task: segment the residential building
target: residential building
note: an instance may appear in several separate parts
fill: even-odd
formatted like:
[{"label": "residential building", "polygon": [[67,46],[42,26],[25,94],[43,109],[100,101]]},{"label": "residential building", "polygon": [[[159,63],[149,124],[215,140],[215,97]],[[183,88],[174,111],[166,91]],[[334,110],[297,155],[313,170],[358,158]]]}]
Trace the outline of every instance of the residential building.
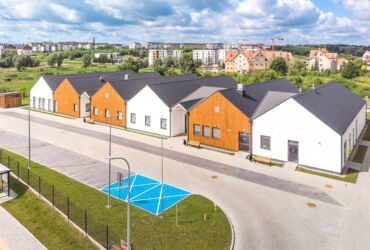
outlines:
[{"label": "residential building", "polygon": [[18,92],[0,92],[0,108],[9,108],[18,107],[22,105],[22,95]]},{"label": "residential building", "polygon": [[[153,84],[157,84],[195,79],[199,78],[196,74],[184,75],[179,75],[163,77],[158,74],[154,75],[151,73],[141,73],[134,76],[139,79],[111,81],[106,82],[91,98],[91,108],[92,112],[90,116],[92,120],[103,123],[110,123],[110,115],[112,115],[112,124],[117,126],[126,127],[127,123],[133,124],[136,118],[135,115],[126,115],[130,114],[128,110],[128,102],[146,86]],[[145,99],[145,106],[143,102],[138,105],[136,109],[151,109],[151,105]]]},{"label": "residential building", "polygon": [[21,46],[17,46],[17,54],[20,55],[30,55],[28,56],[32,55],[32,47],[29,45],[19,45]]},{"label": "residential building", "polygon": [[315,70],[324,71],[328,70],[334,73],[341,69],[343,66],[347,61],[345,58],[338,57],[337,53],[333,53],[329,52],[326,48],[317,48],[319,49],[311,50],[310,53],[309,57],[308,66],[309,70]]},{"label": "residential building", "polygon": [[[249,85],[239,84],[237,88],[230,88],[218,91],[188,108],[188,140],[192,141],[196,141],[202,144],[234,151],[243,151],[250,152],[253,143],[251,138],[252,128],[252,124],[250,120],[260,103],[269,91],[274,91],[283,93],[286,95],[293,95],[298,93],[298,88],[285,79],[277,79],[266,82]],[[275,122],[269,125],[274,126]]]},{"label": "residential building", "polygon": [[16,47],[14,45],[10,44],[3,44],[5,45],[0,45],[0,54],[1,56],[4,52],[5,54],[5,51],[16,51]]},{"label": "residential building", "polygon": [[[266,96],[259,107],[261,111],[252,117],[253,128],[252,132],[253,136],[253,155],[261,156],[276,160],[294,162],[300,165],[327,171],[338,173],[342,173],[351,153],[357,142],[366,123],[366,102],[338,83],[334,81],[309,90],[290,97],[280,97],[274,93],[270,93],[270,96]],[[271,100],[276,100],[275,105],[271,105]]]},{"label": "residential building", "polygon": [[208,49],[210,50],[194,50],[192,51],[193,55],[193,60],[199,60],[201,61],[203,66],[208,66],[219,63],[218,62],[218,51],[213,49]]},{"label": "residential building", "polygon": [[156,60],[160,60],[162,61],[166,58],[170,58],[179,59],[182,57],[183,51],[181,50],[149,50],[149,65],[154,65],[154,63]]},{"label": "residential building", "polygon": [[367,67],[367,71],[370,72],[370,51],[366,51],[363,56],[363,58],[362,58],[364,62],[365,62]]},{"label": "residential building", "polygon": [[239,51],[233,50],[235,51],[228,51],[225,62],[225,72],[233,72],[246,73],[256,71],[266,70],[269,69],[271,64],[274,59],[278,57],[282,57],[286,61],[288,65],[292,62],[293,58],[292,54],[289,52],[280,51],[260,50],[237,50]]},{"label": "residential building", "polygon": [[[130,117],[127,122],[127,128],[143,131],[148,133],[157,134],[170,137],[176,136],[181,134],[185,134],[186,130],[186,116],[187,110],[178,105],[183,101],[185,102],[192,101],[198,101],[199,97],[199,89],[203,87],[226,88],[235,88],[236,84],[230,77],[226,76],[214,77],[165,83],[147,85],[127,103],[127,114]],[[202,88],[202,93],[205,93]],[[193,97],[189,97],[193,94]]]},{"label": "residential building", "polygon": [[265,50],[269,48],[269,46],[267,46],[261,43],[257,43],[255,44],[240,44],[239,46],[240,50]]},{"label": "residential building", "polygon": [[143,46],[142,47],[141,43],[137,42],[133,42],[129,43],[129,49],[141,49]]}]

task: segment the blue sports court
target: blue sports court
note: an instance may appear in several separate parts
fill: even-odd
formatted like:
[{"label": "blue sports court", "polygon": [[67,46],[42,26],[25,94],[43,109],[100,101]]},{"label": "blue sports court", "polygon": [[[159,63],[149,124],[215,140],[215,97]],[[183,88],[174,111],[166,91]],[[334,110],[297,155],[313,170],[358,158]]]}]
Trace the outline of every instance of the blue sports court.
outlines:
[{"label": "blue sports court", "polygon": [[[130,187],[128,187],[128,182],[128,178],[122,179],[121,183],[117,182],[111,184],[111,195],[119,199],[127,202],[128,188],[130,188],[131,196],[131,204],[144,210],[155,215],[159,215],[164,211],[175,205],[182,200],[192,194],[187,191],[183,190],[167,184],[163,184],[163,189],[162,185],[159,181],[137,174],[133,174],[130,178]],[[108,186],[107,186],[103,188],[102,187],[101,191],[108,194]]]}]

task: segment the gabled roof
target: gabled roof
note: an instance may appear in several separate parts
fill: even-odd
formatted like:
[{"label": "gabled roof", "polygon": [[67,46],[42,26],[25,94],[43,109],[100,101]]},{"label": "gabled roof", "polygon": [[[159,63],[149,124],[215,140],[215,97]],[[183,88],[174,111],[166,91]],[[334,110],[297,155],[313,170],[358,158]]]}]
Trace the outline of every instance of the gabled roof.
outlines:
[{"label": "gabled roof", "polygon": [[168,83],[172,82],[183,81],[198,79],[200,78],[195,74],[187,74],[185,75],[162,76],[154,78],[138,79],[121,81],[109,81],[109,83],[116,91],[122,98],[123,100],[128,101],[147,85],[156,84]]},{"label": "gabled roof", "polygon": [[280,78],[265,82],[248,85],[243,85],[243,90],[233,89],[221,90],[220,93],[242,112],[247,116],[251,117],[269,90],[270,91],[281,92],[294,93],[294,94],[298,93],[298,88],[294,85],[284,78]]},{"label": "gabled roof", "polygon": [[124,76],[126,74],[135,74],[135,72],[130,70],[125,70],[127,71],[111,72],[101,72],[85,73],[69,74],[49,75],[43,75],[41,76],[45,81],[53,92],[58,88],[60,84],[65,78],[82,77],[89,77],[94,76],[98,78],[101,76],[110,75],[120,75]]},{"label": "gabled roof", "polygon": [[336,132],[341,135],[345,132],[356,116],[365,105],[365,101],[343,86],[336,81],[332,81],[319,87],[307,91],[293,97],[293,99],[303,106],[306,109],[331,128]]},{"label": "gabled roof", "polygon": [[149,86],[161,99],[168,107],[172,107],[180,102],[183,98],[187,96],[199,88],[203,86],[207,86],[225,88],[235,88],[236,84],[231,77],[227,76],[221,76],[217,77],[213,77],[198,79],[189,81],[170,83],[172,84],[157,84]]},{"label": "gabled roof", "polygon": [[201,87],[200,87],[190,94],[182,99],[179,104],[186,110],[189,110],[192,106],[197,104],[200,101],[210,96],[216,92],[220,90],[225,89],[220,87],[203,86]]}]

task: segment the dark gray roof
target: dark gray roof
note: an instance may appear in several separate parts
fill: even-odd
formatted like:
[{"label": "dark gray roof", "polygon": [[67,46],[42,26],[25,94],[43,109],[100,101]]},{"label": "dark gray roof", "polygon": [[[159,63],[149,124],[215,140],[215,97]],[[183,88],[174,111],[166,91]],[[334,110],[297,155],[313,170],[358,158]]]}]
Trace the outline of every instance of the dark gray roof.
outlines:
[{"label": "dark gray roof", "polygon": [[196,79],[200,79],[199,78],[196,74],[187,74],[185,75],[163,76],[158,77],[154,78],[150,78],[130,80],[121,81],[108,81],[111,85],[123,99],[123,100],[128,101],[142,89],[146,86],[149,85],[168,83],[170,83],[180,81],[187,81]]},{"label": "dark gray roof", "polygon": [[225,88],[235,88],[236,84],[231,77],[225,76],[218,77],[214,77],[204,78],[193,80],[188,81],[178,82],[167,84],[160,84],[150,85],[150,87],[161,99],[169,108],[175,105],[180,102],[183,98],[187,96],[199,88],[203,86],[207,86]]},{"label": "dark gray roof", "polygon": [[223,90],[219,91],[220,93],[242,112],[249,117],[251,117],[262,100],[268,91],[272,91],[292,93],[298,93],[298,88],[294,85],[284,78],[280,78],[260,83],[249,85],[243,85],[243,90],[231,89]]},{"label": "dark gray roof", "polygon": [[133,74],[129,74],[128,79],[129,80],[139,79],[155,77],[155,78],[157,77],[161,77],[161,75],[159,73],[155,72],[142,72],[144,73]]},{"label": "dark gray roof", "polygon": [[180,103],[182,107],[186,110],[189,110],[190,109],[200,101],[203,99],[201,97],[200,99],[196,99],[182,102]]},{"label": "dark gray roof", "polygon": [[310,112],[340,135],[344,134],[348,127],[366,103],[359,97],[336,81],[332,81],[319,87],[307,91],[293,97],[296,101],[304,107]]},{"label": "dark gray roof", "polygon": [[127,71],[109,72],[99,72],[83,73],[69,74],[49,75],[42,75],[43,78],[48,85],[51,89],[53,91],[55,91],[63,80],[66,78],[81,77],[90,77],[94,76],[98,77],[106,75],[110,75],[112,76],[117,75],[134,74],[135,74],[135,72],[131,70],[125,70]]}]

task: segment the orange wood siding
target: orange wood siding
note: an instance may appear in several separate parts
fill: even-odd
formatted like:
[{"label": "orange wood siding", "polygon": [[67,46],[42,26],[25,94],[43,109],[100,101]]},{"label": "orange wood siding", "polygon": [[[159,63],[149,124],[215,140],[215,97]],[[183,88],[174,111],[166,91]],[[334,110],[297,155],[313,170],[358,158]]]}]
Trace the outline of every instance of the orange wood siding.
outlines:
[{"label": "orange wood siding", "polygon": [[8,108],[17,107],[21,106],[22,98],[20,94],[18,93],[15,93],[11,94],[6,94],[0,95],[0,108]]},{"label": "orange wood siding", "polygon": [[[109,124],[110,119],[105,117],[105,110],[108,109],[112,118],[112,124],[117,126],[126,127],[126,108],[124,100],[120,96],[108,82],[91,98],[91,107],[90,118],[95,121]],[[114,117],[119,113],[117,112],[122,112],[122,120],[118,120],[118,117]],[[94,108],[98,108],[98,115],[94,115]]]},{"label": "orange wood siding", "polygon": [[[57,103],[57,113],[75,117],[80,117],[80,99],[78,94],[73,87],[66,78],[56,90],[54,93],[54,99]],[[75,113],[74,108],[75,103],[77,106],[77,110]]]},{"label": "orange wood siding", "polygon": [[[237,151],[239,151],[239,132],[245,132],[249,134],[251,133],[251,127],[249,118],[238,109],[222,95],[217,92],[204,101],[195,108],[189,112],[189,127],[188,132],[189,140],[197,141],[203,144],[227,149]],[[220,139],[212,139],[212,128],[220,128]],[[203,137],[203,126],[210,126],[210,138]],[[200,136],[196,136],[193,134],[194,124],[200,125],[201,129]],[[219,112],[216,112],[215,107],[219,106]]]}]

